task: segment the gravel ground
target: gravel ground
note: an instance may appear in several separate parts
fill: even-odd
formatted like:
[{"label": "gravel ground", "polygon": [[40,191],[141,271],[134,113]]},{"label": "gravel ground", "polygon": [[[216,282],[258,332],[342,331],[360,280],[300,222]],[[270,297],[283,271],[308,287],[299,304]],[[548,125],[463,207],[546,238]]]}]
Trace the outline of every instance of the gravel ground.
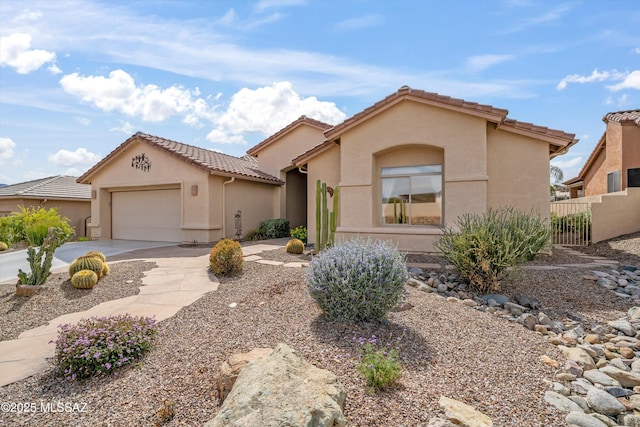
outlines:
[{"label": "gravel ground", "polygon": [[110,274],[100,279],[99,283],[91,290],[76,289],[72,287],[67,273],[54,273],[47,280],[46,284],[40,292],[32,297],[17,297],[15,284],[0,284],[0,341],[14,339],[22,332],[45,324],[49,321],[64,314],[86,310],[103,302],[138,294],[144,272],[155,267],[155,263],[137,261],[125,263],[109,263],[110,269]]},{"label": "gravel ground", "polygon": [[[0,414],[0,425],[75,426],[150,426],[157,421],[157,413],[165,401],[173,404],[176,416],[164,426],[197,426],[215,416],[218,409],[215,381],[220,363],[234,353],[250,351],[253,347],[273,347],[280,342],[286,342],[312,363],[335,372],[347,389],[346,414],[349,426],[426,426],[430,418],[444,415],[438,404],[441,394],[465,402],[492,417],[495,426],[564,426],[564,415],[542,400],[556,371],[538,361],[541,354],[562,361],[562,355],[540,335],[505,320],[409,287],[407,299],[413,309],[389,314],[386,323],[357,325],[329,323],[324,319],[308,294],[304,282],[305,270],[247,262],[242,275],[222,280],[218,290],[205,296],[160,324],[161,335],[156,348],[140,363],[117,372],[108,377],[97,377],[81,382],[61,382],[51,370],[0,388],[0,401],[88,403],[83,413]],[[626,303],[582,277],[584,270],[522,270],[516,280],[505,284],[505,294],[522,292],[537,298],[561,320],[568,315],[580,317],[587,324],[621,317],[627,309]],[[396,386],[384,392],[370,393],[356,368],[358,346],[351,338],[372,336],[395,342],[403,359],[403,375]],[[277,250],[262,254],[266,259],[298,262],[301,258]],[[551,264],[567,255],[554,255],[546,260]],[[616,260],[620,252],[613,248],[609,255]],[[228,306],[233,302],[238,304],[234,309]]]}]

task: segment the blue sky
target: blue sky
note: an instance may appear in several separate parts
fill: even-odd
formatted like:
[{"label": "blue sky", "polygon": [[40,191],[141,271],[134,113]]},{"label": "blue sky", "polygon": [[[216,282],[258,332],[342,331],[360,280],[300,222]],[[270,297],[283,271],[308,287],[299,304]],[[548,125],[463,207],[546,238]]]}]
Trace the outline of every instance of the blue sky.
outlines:
[{"label": "blue sky", "polygon": [[138,130],[143,132],[239,156],[255,144],[303,114],[335,125],[398,89],[402,85],[508,109],[510,118],[575,133],[580,141],[568,154],[553,160],[569,179],[577,174],[604,131],[603,115],[607,112],[640,108],[640,6],[636,0],[535,1],[531,0],[417,1],[390,0],[122,1],[0,1],[0,183],[10,184],[58,174],[79,176]]}]

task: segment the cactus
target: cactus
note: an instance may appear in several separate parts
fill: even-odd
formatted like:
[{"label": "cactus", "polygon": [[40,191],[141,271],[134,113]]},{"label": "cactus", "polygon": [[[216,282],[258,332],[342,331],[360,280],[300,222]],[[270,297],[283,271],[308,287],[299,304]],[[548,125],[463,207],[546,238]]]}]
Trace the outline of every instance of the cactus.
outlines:
[{"label": "cactus", "polygon": [[109,265],[105,262],[103,263],[102,276],[108,276],[110,273],[110,269]]},{"label": "cactus", "polygon": [[286,251],[287,253],[296,254],[302,254],[304,251],[304,244],[301,240],[297,239],[290,239],[286,245]]},{"label": "cactus", "polygon": [[66,234],[62,229],[54,227],[50,227],[44,240],[37,250],[33,247],[27,248],[27,258],[31,271],[27,273],[19,269],[18,273],[18,277],[21,284],[30,285],[43,285],[49,276],[55,250],[70,239],[70,235]]},{"label": "cactus", "polygon": [[106,257],[102,252],[98,251],[89,251],[91,252],[87,252],[84,256],[87,256],[96,257],[98,258],[102,260],[100,261],[106,262]]},{"label": "cactus", "polygon": [[84,270],[90,270],[95,272],[99,278],[103,276],[104,263],[98,258],[90,256],[82,256],[77,258],[73,261],[69,267],[69,276],[72,277],[79,271]]},{"label": "cactus", "polygon": [[[328,188],[326,184],[318,180],[316,188],[316,251],[318,252],[324,249],[325,247],[330,246],[334,243],[335,235],[335,231],[337,227],[338,215],[339,193],[339,188],[335,187],[334,189]],[[327,200],[327,192],[333,197],[333,210],[329,212]]]},{"label": "cactus", "polygon": [[94,287],[98,281],[98,275],[94,271],[90,270],[80,270],[73,275],[71,279],[71,283],[74,288],[81,289],[90,289]]},{"label": "cactus", "polygon": [[400,212],[398,216],[397,207],[398,201],[394,199],[394,223],[397,224],[403,224],[407,222],[406,214],[405,209],[406,204],[404,200],[400,200],[399,205],[400,203]]},{"label": "cactus", "polygon": [[8,248],[8,247],[7,243],[0,241],[0,252],[3,251],[7,250]]}]

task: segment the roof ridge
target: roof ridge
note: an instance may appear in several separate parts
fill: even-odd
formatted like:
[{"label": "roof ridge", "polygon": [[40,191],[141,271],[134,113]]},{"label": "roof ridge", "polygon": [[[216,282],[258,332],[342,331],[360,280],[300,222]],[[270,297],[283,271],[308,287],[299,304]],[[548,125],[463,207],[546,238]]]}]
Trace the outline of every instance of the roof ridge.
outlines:
[{"label": "roof ridge", "polygon": [[58,179],[61,178],[61,175],[57,175],[49,177],[43,178],[42,178],[38,180],[34,180],[31,182],[39,181],[38,183],[24,189],[24,190],[16,192],[16,194],[22,194],[45,185]]}]

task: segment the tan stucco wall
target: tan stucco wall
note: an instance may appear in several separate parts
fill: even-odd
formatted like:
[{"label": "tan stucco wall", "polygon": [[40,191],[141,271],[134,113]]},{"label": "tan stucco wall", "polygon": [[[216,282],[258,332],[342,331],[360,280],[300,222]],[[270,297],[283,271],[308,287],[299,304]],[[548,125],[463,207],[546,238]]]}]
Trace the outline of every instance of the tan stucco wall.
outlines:
[{"label": "tan stucco wall", "polygon": [[[325,140],[323,130],[317,128],[303,123],[294,129],[290,131],[272,143],[261,149],[258,154],[259,169],[286,182],[286,172],[294,168],[292,160],[301,154],[320,144]],[[286,186],[280,188],[278,210],[274,217],[286,217],[287,201],[287,193]]]},{"label": "tan stucco wall", "polygon": [[607,158],[607,153],[606,149],[601,149],[596,155],[591,167],[586,172],[583,181],[583,196],[589,196],[607,193],[607,175],[605,171],[604,165]]},{"label": "tan stucco wall", "polygon": [[523,212],[528,212],[532,211],[548,218],[550,201],[549,192],[549,165],[548,143],[512,133],[501,131],[488,127],[488,151],[487,160],[489,180],[487,190],[487,208],[496,208],[509,205]]},{"label": "tan stucco wall", "polygon": [[[181,161],[169,154],[144,143],[135,142],[117,155],[91,178],[92,188],[96,193],[97,198],[92,200],[91,223],[92,232],[91,236],[95,239],[111,239],[111,192],[144,189],[182,188],[182,210],[181,215],[182,241],[187,242],[196,241],[205,243],[216,239],[216,229],[219,237],[221,222],[211,221],[211,211],[217,208],[210,204],[209,176],[208,172]],[[131,167],[131,158],[143,153],[147,154],[151,162],[151,167],[148,172]],[[192,186],[197,186],[197,196],[192,195]]]},{"label": "tan stucco wall", "polygon": [[[339,184],[341,159],[340,156],[340,146],[336,145],[310,160],[307,165],[308,170],[307,179],[307,217],[308,243],[314,243],[316,238],[316,189],[317,181],[319,178],[322,182],[326,182],[328,186],[334,187]],[[339,198],[340,204],[339,208],[341,216],[342,211],[344,196],[341,188]],[[329,210],[331,210],[333,205],[333,199],[328,197]]]},{"label": "tan stucco wall", "polygon": [[261,221],[276,218],[279,190],[279,186],[246,181],[237,179],[235,181],[226,185],[225,192],[225,209],[226,213],[225,220],[225,238],[236,238],[235,215],[239,209],[241,212],[241,216],[242,236],[246,235],[250,231],[258,228]]},{"label": "tan stucco wall", "polygon": [[[0,201],[0,216],[12,212],[20,212],[19,206],[28,207],[42,207],[49,209],[54,207],[57,208],[59,214],[70,219],[70,225],[75,229],[75,238],[81,237],[85,237],[85,219],[91,215],[91,204],[89,200],[80,200],[76,201],[70,200],[62,200],[48,199],[43,203],[44,199],[3,198]],[[87,232],[87,236],[90,234]]]},{"label": "tan stucco wall", "polygon": [[[412,226],[382,225],[380,211],[380,165],[375,158],[380,158],[384,164],[399,164],[405,162],[416,166],[416,161],[431,162],[438,151],[444,160],[443,223],[450,226],[457,216],[470,211],[481,212],[486,209],[487,178],[486,159],[486,121],[480,118],[413,102],[403,102],[371,118],[364,123],[345,132],[341,137],[341,205],[340,224],[337,234],[344,239],[360,234],[370,235],[375,238],[385,238],[391,236],[401,249],[422,252],[431,252],[434,239],[441,234],[439,226]],[[402,146],[401,150],[393,149]]]},{"label": "tan stucco wall", "polygon": [[640,168],[640,126],[627,124],[627,125],[622,126],[622,135],[623,139],[622,146],[622,185],[621,189],[627,188],[627,170],[629,169]]}]

